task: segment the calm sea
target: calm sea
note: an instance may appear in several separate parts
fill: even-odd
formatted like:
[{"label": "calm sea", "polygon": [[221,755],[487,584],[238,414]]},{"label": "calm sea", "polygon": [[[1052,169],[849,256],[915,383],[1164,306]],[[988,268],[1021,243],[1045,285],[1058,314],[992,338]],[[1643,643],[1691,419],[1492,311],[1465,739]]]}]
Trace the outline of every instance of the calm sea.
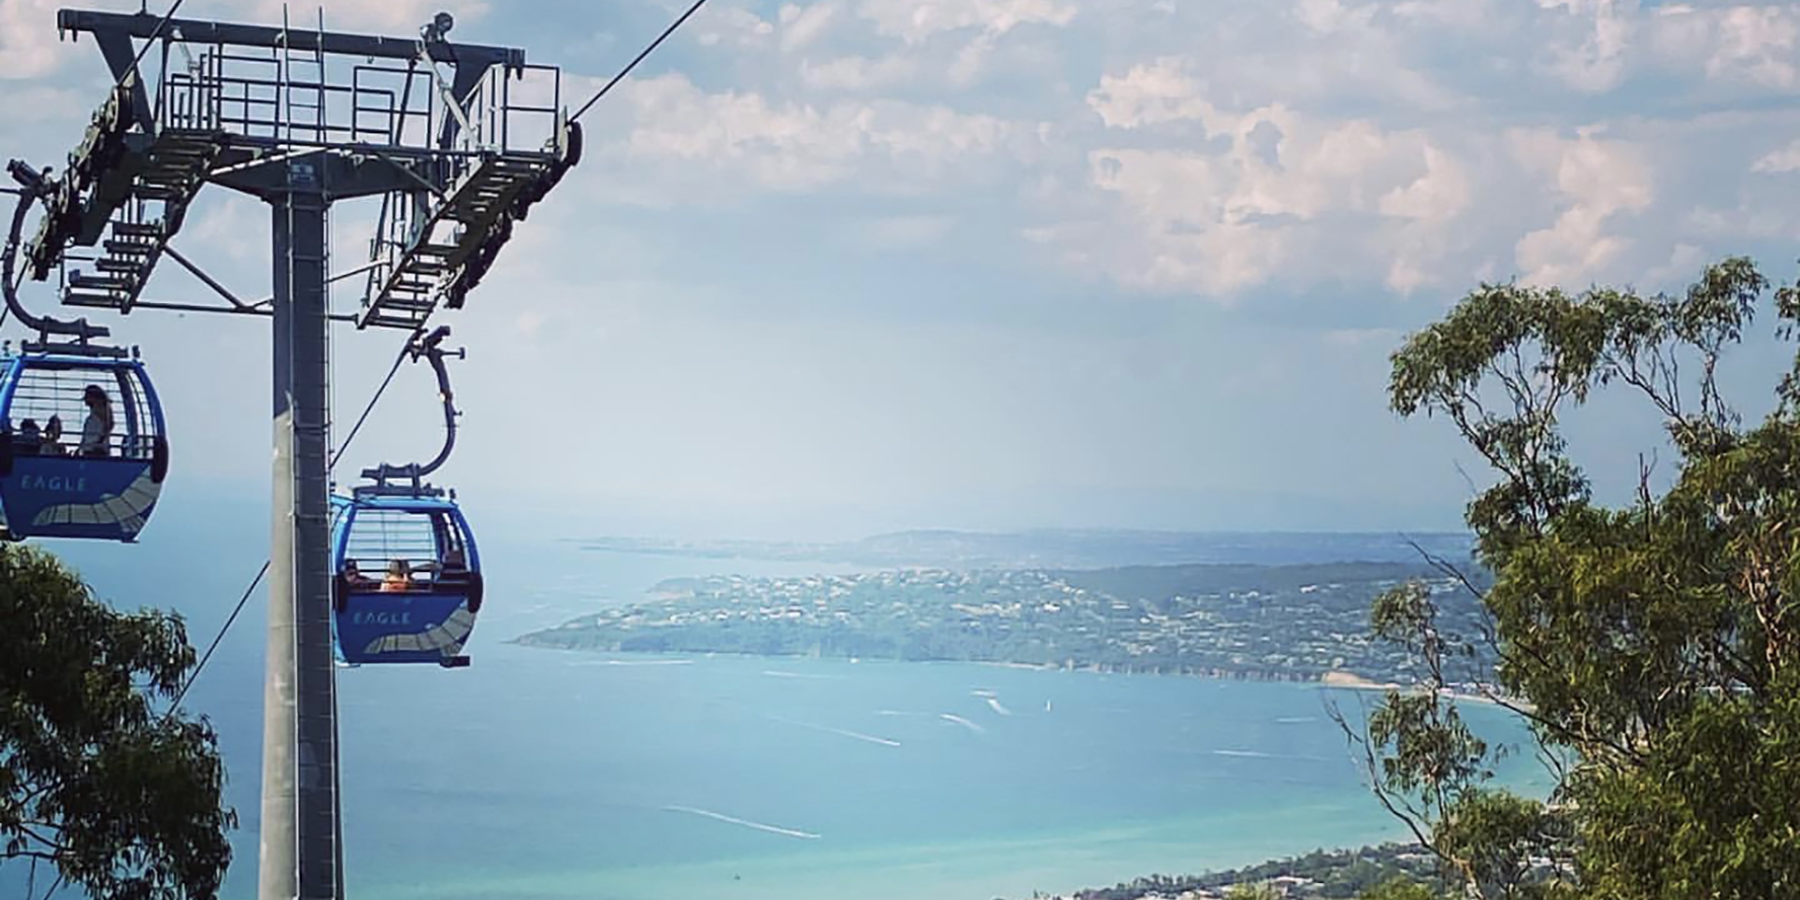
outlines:
[{"label": "calm sea", "polygon": [[[489,538],[483,550],[492,586],[465,670],[373,666],[339,672],[348,889],[355,899],[512,898],[519,900],[690,900],[696,898],[989,900],[1246,863],[1280,855],[1401,838],[1404,832],[1367,794],[1323,705],[1332,696],[1354,712],[1362,696],[1313,686],[1033,671],[987,666],[714,657],[654,657],[572,654],[507,646],[501,641],[603,604],[630,600],[659,578],[718,572],[761,574],[847,570],[841,567],[588,553],[554,541],[509,544]],[[181,608],[203,647],[261,561],[263,534],[252,528],[220,537],[204,560],[168,537],[158,551],[60,547],[106,596]],[[254,898],[263,634],[260,594],[220,650],[187,703],[219,728],[231,775],[230,798],[243,819],[226,897]],[[1518,742],[1525,732],[1496,710],[1474,709],[1469,714],[1490,739]],[[1507,778],[1540,791],[1542,780],[1522,753]]]}]

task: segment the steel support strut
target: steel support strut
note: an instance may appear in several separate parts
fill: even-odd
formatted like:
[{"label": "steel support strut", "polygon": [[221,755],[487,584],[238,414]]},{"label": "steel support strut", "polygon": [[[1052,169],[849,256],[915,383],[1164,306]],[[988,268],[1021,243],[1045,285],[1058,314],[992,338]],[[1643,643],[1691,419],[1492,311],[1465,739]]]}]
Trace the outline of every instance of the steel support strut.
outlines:
[{"label": "steel support strut", "polygon": [[315,155],[287,162],[288,189],[268,196],[273,215],[274,305],[274,409],[273,511],[259,883],[258,900],[336,900],[339,896],[339,839],[334,711],[335,675],[330,601],[327,418],[326,197],[321,183],[326,169]]}]

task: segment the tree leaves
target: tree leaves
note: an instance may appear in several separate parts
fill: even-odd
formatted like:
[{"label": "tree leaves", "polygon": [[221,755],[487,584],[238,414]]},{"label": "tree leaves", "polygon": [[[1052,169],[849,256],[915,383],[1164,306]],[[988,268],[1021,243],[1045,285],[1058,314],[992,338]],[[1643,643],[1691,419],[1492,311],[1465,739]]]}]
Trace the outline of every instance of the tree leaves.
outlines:
[{"label": "tree leaves", "polygon": [[[1447,658],[1427,592],[1399,591],[1374,608],[1371,625],[1379,638],[1411,648],[1429,675],[1419,691],[1390,693],[1368,719],[1365,747],[1378,792],[1480,896],[1574,896],[1603,898],[1768,897],[1800,891],[1800,635],[1800,362],[1774,389],[1781,404],[1764,422],[1746,430],[1713,378],[1722,353],[1742,339],[1771,283],[1745,258],[1714,263],[1681,297],[1642,297],[1624,289],[1594,288],[1574,298],[1555,288],[1483,285],[1392,355],[1391,404],[1402,416],[1443,412],[1500,477],[1470,505],[1467,516],[1495,582],[1481,599],[1493,622],[1499,697],[1529,717],[1557,781],[1548,805],[1487,789],[1479,761],[1485,751],[1460,723],[1433,661]],[[1625,509],[1596,508],[1557,428],[1566,408],[1613,384],[1625,387],[1661,413],[1682,458],[1675,486],[1657,498],[1644,486],[1636,503]],[[1777,334],[1791,338],[1800,322],[1800,287],[1776,289]]]},{"label": "tree leaves", "polygon": [[167,900],[215,897],[231,856],[226,831],[236,824],[235,814],[221,806],[224,772],[213,730],[206,720],[156,712],[154,701],[173,697],[196,662],[180,617],[151,610],[124,615],[96,600],[79,578],[46,553],[31,547],[0,545],[0,836],[6,843],[4,859],[49,859],[64,880],[83,886],[98,900]]}]

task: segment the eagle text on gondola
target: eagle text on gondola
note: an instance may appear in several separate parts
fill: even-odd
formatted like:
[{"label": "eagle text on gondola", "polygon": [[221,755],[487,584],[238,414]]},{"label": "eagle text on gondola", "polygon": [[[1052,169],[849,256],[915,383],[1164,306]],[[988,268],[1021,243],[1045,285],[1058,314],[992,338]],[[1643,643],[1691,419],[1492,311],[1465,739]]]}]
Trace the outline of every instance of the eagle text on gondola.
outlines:
[{"label": "eagle text on gondola", "polygon": [[358,612],[353,615],[353,624],[401,625],[411,624],[410,612]]},{"label": "eagle text on gondola", "polygon": [[20,487],[29,490],[40,490],[64,492],[81,492],[87,489],[85,477],[72,477],[23,474],[20,479]]}]

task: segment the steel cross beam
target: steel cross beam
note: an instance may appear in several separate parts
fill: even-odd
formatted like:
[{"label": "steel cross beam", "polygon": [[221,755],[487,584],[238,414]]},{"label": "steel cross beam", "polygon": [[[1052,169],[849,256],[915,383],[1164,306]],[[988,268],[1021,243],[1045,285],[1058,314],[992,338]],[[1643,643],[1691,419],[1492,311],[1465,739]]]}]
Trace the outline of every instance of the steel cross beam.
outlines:
[{"label": "steel cross beam", "polygon": [[[58,34],[93,33],[116,80],[123,80],[136,60],[129,43],[132,38],[277,49],[379,59],[411,61],[420,58],[421,45],[432,61],[451,63],[456,67],[452,91],[456,99],[464,98],[489,68],[498,64],[510,71],[521,71],[527,62],[524,49],[444,42],[441,33],[428,26],[422,40],[185,19],[168,19],[145,12],[130,14],[64,8],[58,11]],[[133,90],[132,103],[143,120],[148,121],[152,110],[142,77]],[[459,128],[454,117],[445,118],[438,145],[449,148]]]},{"label": "steel cross beam", "polygon": [[[381,59],[410,60],[419,56],[419,43],[414,40],[379,36],[317,31],[173,18],[158,32],[163,17],[148,13],[127,14],[64,8],[58,12],[58,30],[63,33],[89,32],[102,39],[109,35],[145,39],[156,37],[189,42],[287,49]],[[500,63],[516,69],[526,63],[524,49],[434,41],[426,44],[433,61],[481,65]],[[115,77],[123,76],[115,62]]]}]

